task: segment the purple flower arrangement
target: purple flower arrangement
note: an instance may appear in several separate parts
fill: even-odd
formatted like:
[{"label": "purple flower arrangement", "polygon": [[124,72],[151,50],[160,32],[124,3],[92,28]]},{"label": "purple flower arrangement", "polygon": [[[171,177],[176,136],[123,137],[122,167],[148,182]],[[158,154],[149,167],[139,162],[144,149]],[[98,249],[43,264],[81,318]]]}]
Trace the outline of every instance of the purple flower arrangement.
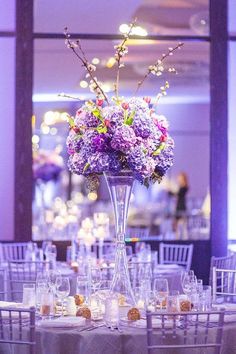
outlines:
[{"label": "purple flower arrangement", "polygon": [[[97,175],[107,172],[118,173],[123,170],[130,170],[136,179],[147,186],[157,181],[159,182],[173,163],[173,156],[174,142],[168,132],[168,123],[164,116],[156,115],[155,107],[161,97],[165,95],[170,83],[166,81],[153,103],[150,97],[134,97],[127,99],[119,96],[119,84],[120,70],[125,64],[120,62],[128,51],[126,43],[136,23],[132,23],[128,32],[121,43],[115,46],[115,59],[117,63],[117,74],[114,95],[111,99],[104,92],[102,83],[98,81],[94,74],[96,66],[89,63],[82,48],[79,40],[75,42],[70,39],[70,35],[65,28],[66,43],[67,47],[72,50],[87,71],[86,78],[90,78],[89,86],[91,91],[96,94],[96,101],[87,101],[76,113],[75,117],[69,118],[70,130],[67,140],[69,159],[68,165],[72,173],[86,176],[92,179]],[[168,48],[168,52],[149,67],[143,79],[138,83],[135,95],[148,76],[152,74],[160,77],[165,70],[164,61],[176,50],[181,48],[184,43],[179,43],[175,48]],[[168,67],[168,72],[176,74],[176,70]]]},{"label": "purple flower arrangement", "polygon": [[56,181],[58,180],[63,169],[63,160],[61,156],[54,151],[47,151],[39,150],[36,152],[34,152],[33,157],[33,176],[35,181],[40,181],[44,183],[51,181]]},{"label": "purple flower arrangement", "polygon": [[75,118],[70,120],[70,131],[67,140],[67,146],[69,155],[69,168],[74,173],[86,176],[110,171],[119,173],[122,169],[127,169],[131,170],[135,178],[146,185],[162,178],[173,163],[173,153],[174,143],[168,132],[168,125],[166,120],[163,116],[159,116],[154,113],[149,99],[132,98],[130,101],[124,101],[117,104],[103,107],[100,102],[99,106],[95,103],[91,101],[85,103],[76,114]]}]

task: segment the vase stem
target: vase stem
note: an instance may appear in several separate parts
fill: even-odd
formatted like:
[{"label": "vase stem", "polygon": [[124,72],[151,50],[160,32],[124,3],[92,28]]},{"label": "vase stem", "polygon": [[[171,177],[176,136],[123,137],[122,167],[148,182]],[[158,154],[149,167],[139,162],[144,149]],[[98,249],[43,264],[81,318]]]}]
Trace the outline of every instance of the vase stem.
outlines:
[{"label": "vase stem", "polygon": [[114,210],[115,218],[116,240],[116,247],[115,268],[114,275],[112,280],[111,289],[112,291],[124,296],[126,303],[134,305],[135,301],[134,296],[132,289],[129,275],[125,244],[125,232],[129,203],[134,180],[134,179],[130,171],[124,171],[117,175],[110,173],[106,173],[105,176],[110,194]]}]

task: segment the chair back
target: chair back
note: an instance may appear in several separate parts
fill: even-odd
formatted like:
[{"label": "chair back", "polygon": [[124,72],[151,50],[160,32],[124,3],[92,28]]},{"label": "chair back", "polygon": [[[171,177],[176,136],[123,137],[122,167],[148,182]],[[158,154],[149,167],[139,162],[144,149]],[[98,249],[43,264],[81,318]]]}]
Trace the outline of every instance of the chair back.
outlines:
[{"label": "chair back", "polygon": [[226,269],[218,269],[215,267],[213,267],[212,279],[212,283],[213,301],[215,302],[218,296],[219,297],[223,297],[224,301],[229,299],[234,301],[236,297],[236,270]]},{"label": "chair back", "polygon": [[27,242],[24,242],[20,243],[0,243],[0,262],[7,262],[10,260],[23,260],[25,257],[25,255],[28,244]]},{"label": "chair back", "polygon": [[36,283],[37,274],[43,273],[49,269],[49,262],[45,261],[34,261],[36,262],[28,261],[9,261],[8,264],[9,287],[10,289],[10,297],[12,301],[21,301],[23,292],[23,284],[30,283]]},{"label": "chair back", "polygon": [[155,354],[160,351],[157,350],[168,349],[170,353],[175,352],[175,349],[181,349],[181,353],[190,353],[192,349],[201,349],[206,353],[209,348],[211,354],[213,349],[215,354],[220,354],[220,351],[222,343],[222,339],[224,320],[224,310],[219,311],[205,312],[183,312],[169,313],[153,312],[147,311],[147,348],[148,354]]},{"label": "chair back", "polygon": [[191,267],[193,250],[193,244],[186,245],[178,244],[172,244],[160,243],[159,254],[159,263],[162,264],[177,264],[182,266],[185,267],[186,271],[189,271]]},{"label": "chair back", "polygon": [[33,307],[28,309],[22,308],[0,307],[0,343],[4,343],[12,345],[21,345],[29,348],[29,354],[35,354],[35,308]]},{"label": "chair back", "polygon": [[7,269],[5,268],[0,268],[0,301],[8,300],[7,299]]},{"label": "chair back", "polygon": [[212,256],[211,259],[210,271],[209,280],[209,284],[212,285],[213,273],[213,269],[214,267],[218,269],[235,269],[235,255],[233,254],[231,254],[224,257],[216,257]]}]

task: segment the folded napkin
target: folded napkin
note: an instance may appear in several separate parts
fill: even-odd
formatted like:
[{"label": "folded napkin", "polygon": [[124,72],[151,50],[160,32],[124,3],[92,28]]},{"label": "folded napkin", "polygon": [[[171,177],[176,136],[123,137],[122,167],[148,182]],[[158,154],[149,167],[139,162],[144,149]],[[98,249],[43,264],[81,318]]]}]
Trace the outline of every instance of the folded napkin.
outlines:
[{"label": "folded napkin", "polygon": [[79,317],[71,317],[67,316],[69,317],[61,317],[54,319],[47,319],[41,320],[38,322],[38,326],[42,327],[63,328],[71,328],[76,327],[85,326],[86,320],[85,318]]}]

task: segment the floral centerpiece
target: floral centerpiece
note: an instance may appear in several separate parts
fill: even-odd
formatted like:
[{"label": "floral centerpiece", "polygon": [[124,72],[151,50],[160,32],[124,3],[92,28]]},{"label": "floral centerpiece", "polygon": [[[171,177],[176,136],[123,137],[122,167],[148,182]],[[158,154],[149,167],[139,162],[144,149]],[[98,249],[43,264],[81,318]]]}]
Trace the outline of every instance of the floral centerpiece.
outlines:
[{"label": "floral centerpiece", "polygon": [[156,113],[156,106],[160,98],[165,95],[169,85],[167,81],[160,87],[160,91],[153,102],[150,97],[137,97],[139,90],[150,74],[160,78],[164,71],[176,74],[176,70],[172,67],[166,67],[165,60],[184,45],[180,42],[174,48],[168,48],[168,51],[148,67],[143,79],[138,82],[134,97],[124,98],[119,95],[119,81],[121,70],[124,66],[123,59],[128,52],[127,43],[135,26],[135,20],[130,26],[122,41],[115,48],[115,60],[117,64],[117,71],[113,96],[109,98],[103,89],[103,85],[95,76],[96,66],[89,62],[83,49],[80,40],[73,41],[67,29],[65,29],[66,45],[73,52],[87,72],[86,77],[89,81],[90,90],[96,95],[96,101],[88,100],[77,111],[75,117],[69,118],[70,130],[67,142],[69,157],[69,169],[74,173],[88,177],[90,186],[96,187],[98,175],[104,174],[107,182],[114,208],[116,220],[116,235],[117,245],[114,275],[111,286],[112,291],[122,295],[128,304],[135,304],[129,276],[125,248],[125,225],[129,201],[134,179],[140,182],[148,187],[152,183],[159,182],[173,163],[173,153],[174,143],[168,131],[168,123],[166,119]]},{"label": "floral centerpiece", "polygon": [[55,151],[38,150],[33,152],[33,176],[35,181],[37,182],[41,182],[46,183],[50,181],[57,181],[64,167],[63,158]]}]

